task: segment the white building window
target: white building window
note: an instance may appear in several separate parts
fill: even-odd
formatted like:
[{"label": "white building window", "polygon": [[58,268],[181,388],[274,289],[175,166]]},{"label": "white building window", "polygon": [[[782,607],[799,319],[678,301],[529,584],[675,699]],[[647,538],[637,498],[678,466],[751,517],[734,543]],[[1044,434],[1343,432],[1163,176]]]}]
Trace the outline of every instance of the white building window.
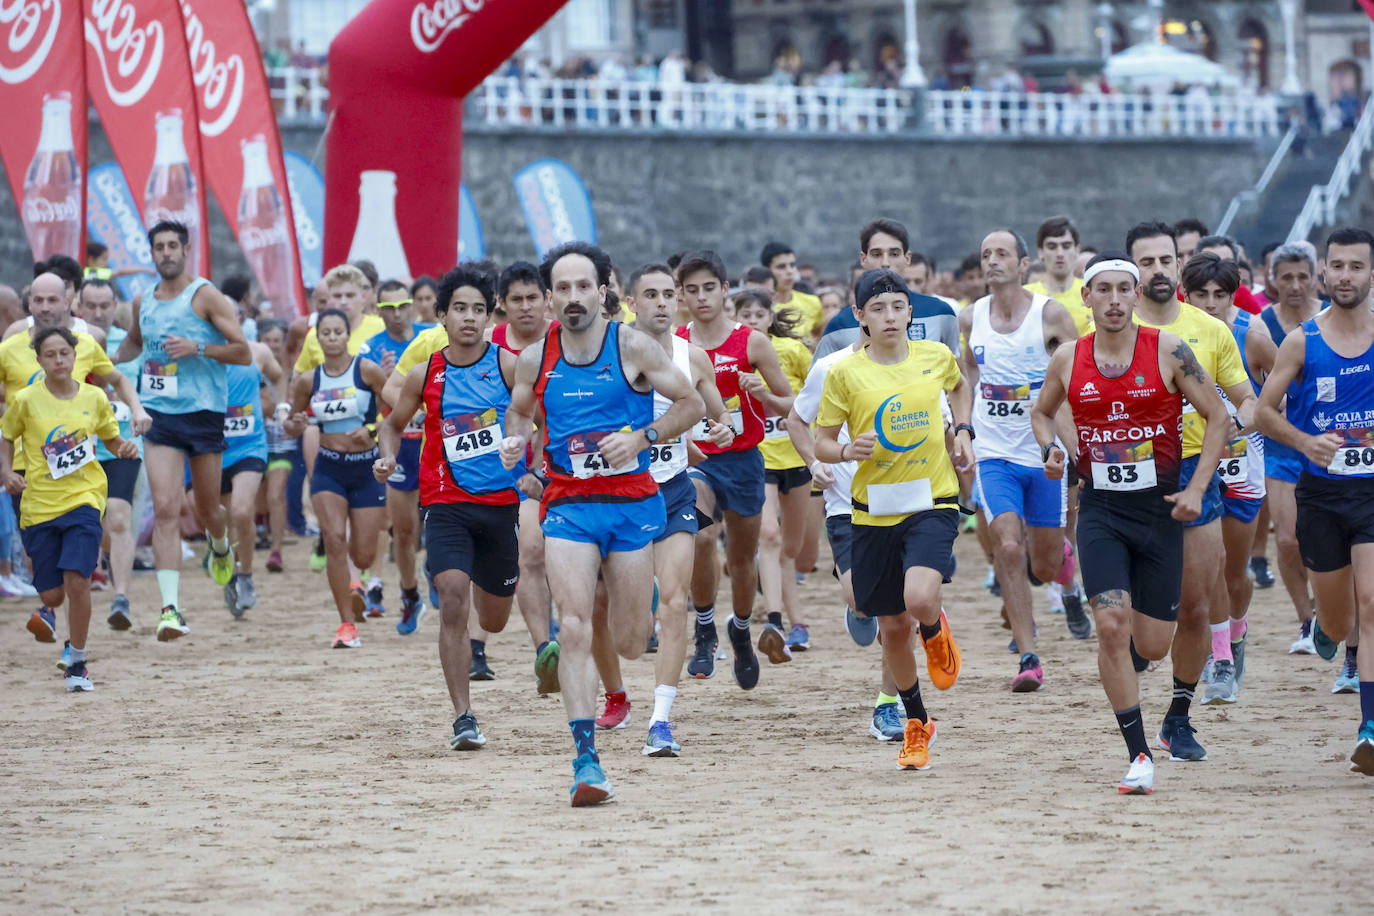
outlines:
[{"label": "white building window", "polygon": [[565,9],[567,43],[570,48],[594,50],[612,46],[614,36],[615,0],[570,0]]},{"label": "white building window", "polygon": [[291,46],[293,51],[303,40],[307,53],[323,55],[327,52],[330,43],[347,22],[367,5],[368,0],[289,0],[289,20],[291,36]]}]

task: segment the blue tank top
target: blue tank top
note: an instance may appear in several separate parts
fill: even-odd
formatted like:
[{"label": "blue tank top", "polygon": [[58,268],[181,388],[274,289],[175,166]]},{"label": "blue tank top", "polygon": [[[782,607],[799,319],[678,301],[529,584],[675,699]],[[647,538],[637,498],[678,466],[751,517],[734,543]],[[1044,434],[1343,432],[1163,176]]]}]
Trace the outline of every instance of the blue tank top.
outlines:
[{"label": "blue tank top", "polygon": [[323,433],[348,433],[375,421],[376,410],[371,391],[365,384],[361,370],[361,357],[354,356],[349,366],[342,375],[336,377],[326,374],[323,364],[315,366],[309,410]]},{"label": "blue tank top", "polygon": [[384,330],[367,340],[359,352],[381,366],[383,353],[390,352],[398,362],[405,349],[413,342],[416,335],[435,326],[427,323],[412,322],[412,327],[414,334],[409,340],[403,341],[397,340]]},{"label": "blue tank top", "polygon": [[262,376],[255,362],[249,366],[231,365],[226,367],[228,389],[226,413],[224,423],[224,434],[227,447],[222,458],[222,466],[226,468],[246,458],[256,457],[265,461],[267,457],[267,432],[262,413],[261,394]]},{"label": "blue tank top", "polygon": [[1233,326],[1231,330],[1241,356],[1244,368],[1251,382],[1252,387],[1257,397],[1262,389],[1262,382],[1251,369],[1249,365],[1246,347],[1246,339],[1252,318],[1251,314],[1241,309],[1237,309]]},{"label": "blue tank top", "polygon": [[1286,413],[1290,423],[1310,436],[1333,432],[1343,434],[1344,443],[1329,466],[1320,467],[1303,456],[1305,470],[1313,475],[1334,479],[1353,477],[1374,477],[1374,346],[1355,358],[1345,358],[1331,349],[1325,341],[1314,318],[1301,324],[1305,348],[1303,371],[1289,386]]},{"label": "blue tank top", "polygon": [[422,505],[471,502],[506,506],[520,501],[514,484],[526,472],[523,456],[513,469],[503,468],[498,450],[504,434],[506,413],[512,397],[500,369],[500,347],[489,343],[483,355],[472,364],[459,366],[448,363],[441,351],[430,356],[421,397],[425,412],[425,433],[419,469],[420,500]]},{"label": "blue tank top", "polygon": [[194,355],[176,360],[169,358],[163,348],[167,336],[180,336],[199,344],[213,345],[226,343],[225,337],[209,322],[196,315],[192,307],[192,300],[196,292],[209,281],[197,277],[175,298],[165,301],[154,298],[155,287],[146,291],[140,303],[139,326],[143,342],[143,364],[140,368],[140,398],[145,408],[163,413],[181,414],[207,410],[223,413],[226,408],[225,364],[213,359]]}]

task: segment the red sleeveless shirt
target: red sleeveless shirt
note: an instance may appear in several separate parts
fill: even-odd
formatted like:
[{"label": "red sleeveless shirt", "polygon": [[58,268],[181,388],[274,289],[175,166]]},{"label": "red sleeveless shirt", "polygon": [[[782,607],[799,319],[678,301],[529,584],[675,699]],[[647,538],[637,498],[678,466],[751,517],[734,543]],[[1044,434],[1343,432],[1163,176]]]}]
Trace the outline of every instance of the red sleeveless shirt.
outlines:
[{"label": "red sleeveless shirt", "polygon": [[[741,373],[747,374],[755,371],[748,358],[748,341],[753,329],[737,323],[734,329],[718,347],[705,350],[714,368],[716,386],[732,416],[736,435],[732,444],[727,448],[720,448],[705,437],[702,422],[695,425],[689,433],[697,447],[706,455],[742,451],[755,447],[762,441],[764,433],[764,407],[761,402],[741,389],[739,382]],[[676,329],[676,335],[691,342],[691,324]]]}]

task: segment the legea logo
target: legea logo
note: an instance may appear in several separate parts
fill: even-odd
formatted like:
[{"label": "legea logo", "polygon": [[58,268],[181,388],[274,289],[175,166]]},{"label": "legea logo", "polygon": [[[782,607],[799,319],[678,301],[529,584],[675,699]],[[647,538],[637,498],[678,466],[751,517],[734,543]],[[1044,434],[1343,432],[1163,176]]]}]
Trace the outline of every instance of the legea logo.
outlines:
[{"label": "legea logo", "polygon": [[[129,107],[142,101],[161,69],[164,47],[163,27],[157,20],[140,27],[136,20],[136,12],[128,0],[92,0],[84,24],[84,37],[95,53],[107,93],[114,103],[122,107]],[[110,57],[115,57],[112,73]]]},{"label": "legea logo", "polygon": [[[0,81],[10,84],[22,84],[42,67],[52,48],[60,26],[62,9],[59,0],[0,0],[0,27],[9,26],[9,33],[0,48],[7,56],[0,60]],[[18,58],[18,62],[10,65],[9,54]]]},{"label": "legea logo", "polygon": [[434,52],[450,32],[460,27],[484,7],[486,0],[432,0],[432,5],[420,0],[413,9],[411,19],[411,37],[417,49],[424,53]]},{"label": "legea logo", "polygon": [[[241,57],[235,54],[222,61],[216,60],[216,50],[213,42],[206,38],[204,25],[185,0],[181,1],[194,84],[200,92],[200,130],[205,136],[218,136],[232,124],[240,108],[244,90],[245,68]],[[212,115],[214,120],[205,120]]]}]

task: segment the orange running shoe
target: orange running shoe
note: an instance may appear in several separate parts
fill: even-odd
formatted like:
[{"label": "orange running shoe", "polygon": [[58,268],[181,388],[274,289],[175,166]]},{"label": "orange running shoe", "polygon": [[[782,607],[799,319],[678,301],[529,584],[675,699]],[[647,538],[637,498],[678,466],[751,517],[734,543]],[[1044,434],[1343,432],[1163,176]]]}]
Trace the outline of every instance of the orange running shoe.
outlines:
[{"label": "orange running shoe", "polygon": [[361,648],[361,642],[355,624],[348,622],[339,624],[332,645],[334,649],[347,648]]},{"label": "orange running shoe", "polygon": [[366,621],[367,600],[361,584],[356,580],[350,583],[351,597],[351,607],[355,623],[361,623]]},{"label": "orange running shoe", "polygon": [[929,749],[936,739],[936,727],[933,719],[923,723],[918,719],[912,718],[906,720],[902,746],[897,759],[897,765],[899,769],[927,770],[931,765]]},{"label": "orange running shoe", "polygon": [[943,608],[939,617],[940,633],[929,640],[922,638],[927,658],[927,668],[932,682],[939,690],[949,690],[956,682],[960,672],[961,654],[952,634]]}]

